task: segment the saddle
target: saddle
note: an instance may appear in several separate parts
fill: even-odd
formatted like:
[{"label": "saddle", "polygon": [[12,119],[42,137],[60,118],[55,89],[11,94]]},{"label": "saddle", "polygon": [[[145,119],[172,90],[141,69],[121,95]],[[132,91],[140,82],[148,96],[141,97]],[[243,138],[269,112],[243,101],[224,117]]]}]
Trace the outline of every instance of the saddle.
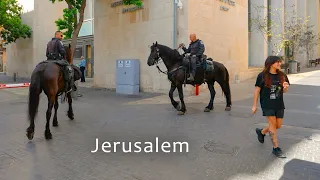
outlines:
[{"label": "saddle", "polygon": [[[64,59],[60,59],[56,60],[58,59],[53,60],[50,59],[43,61],[38,64],[46,63],[50,63],[49,62],[57,64],[60,68],[62,72],[64,79],[65,83],[66,83],[70,84],[70,80],[71,82],[74,78],[73,79],[74,73],[74,71],[71,65]],[[66,91],[70,91],[68,90],[72,87],[68,86],[69,87],[64,90]]]},{"label": "saddle", "polygon": [[[207,58],[207,56],[206,55],[202,55],[201,59],[196,62],[196,66],[197,72],[199,68],[203,69],[206,72],[212,72],[214,70],[213,59],[211,58]],[[183,62],[183,66],[188,68],[190,64],[190,59],[191,57],[187,55],[187,56],[184,57]]]}]

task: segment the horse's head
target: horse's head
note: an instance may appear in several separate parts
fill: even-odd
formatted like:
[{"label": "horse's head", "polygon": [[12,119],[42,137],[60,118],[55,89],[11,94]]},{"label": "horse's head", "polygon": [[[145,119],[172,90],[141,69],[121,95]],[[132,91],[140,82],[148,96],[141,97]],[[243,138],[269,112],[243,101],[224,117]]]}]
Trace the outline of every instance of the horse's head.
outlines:
[{"label": "horse's head", "polygon": [[72,58],[71,45],[69,44],[68,46],[64,46],[64,47],[66,51],[66,59],[70,64],[72,62],[71,59]]},{"label": "horse's head", "polygon": [[159,61],[160,57],[159,46],[158,48],[158,43],[156,42],[157,43],[153,43],[153,44],[150,48],[151,51],[149,56],[148,59],[147,64],[150,66],[152,66]]}]

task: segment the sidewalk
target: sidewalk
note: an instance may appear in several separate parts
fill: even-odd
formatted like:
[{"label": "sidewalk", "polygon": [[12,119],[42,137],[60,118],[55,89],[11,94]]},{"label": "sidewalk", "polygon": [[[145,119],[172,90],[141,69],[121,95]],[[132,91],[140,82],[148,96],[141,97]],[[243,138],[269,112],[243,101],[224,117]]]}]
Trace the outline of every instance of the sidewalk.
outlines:
[{"label": "sidewalk", "polygon": [[[230,85],[232,97],[232,101],[239,101],[253,97],[254,84],[256,79],[254,78],[238,83],[231,83]],[[316,67],[308,68],[302,68],[300,73],[294,74],[288,74],[288,77],[291,84],[298,84],[302,82],[308,84],[310,80],[313,81],[320,79],[320,77],[314,77],[308,80],[308,77],[311,77],[320,71],[320,66]],[[210,93],[207,88],[207,84],[203,84],[200,88],[200,92],[198,96],[194,94],[184,93],[185,100],[186,102],[201,103],[209,101],[210,97]],[[141,101],[131,102],[134,103],[141,103],[143,104],[152,102],[161,104],[166,103],[170,103],[170,100],[168,96],[169,88],[167,92],[161,92],[162,95],[150,98],[151,99],[144,99]],[[30,82],[30,79],[17,77],[16,82],[14,82],[13,77],[10,77],[0,74],[0,83],[10,83]],[[87,89],[87,88],[100,89],[106,89],[102,88],[94,87],[94,78],[86,78],[86,82],[82,82],[78,81],[76,82],[79,87]],[[215,82],[215,89],[216,93],[215,98],[215,102],[225,102],[225,97],[223,96],[221,87]],[[178,95],[177,89],[174,94],[177,101]],[[147,93],[141,92],[140,93],[142,96]],[[79,93],[81,94],[81,89],[79,89]],[[148,91],[147,94],[151,94]],[[159,94],[158,92],[153,94]]]}]

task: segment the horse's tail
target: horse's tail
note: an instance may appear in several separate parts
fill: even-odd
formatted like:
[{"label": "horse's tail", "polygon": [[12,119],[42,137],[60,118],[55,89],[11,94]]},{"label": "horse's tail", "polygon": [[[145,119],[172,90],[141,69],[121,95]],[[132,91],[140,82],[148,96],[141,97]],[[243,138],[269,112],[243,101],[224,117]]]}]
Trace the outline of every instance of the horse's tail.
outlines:
[{"label": "horse's tail", "polygon": [[29,116],[29,120],[31,120],[33,121],[37,113],[39,102],[39,97],[41,90],[41,83],[40,72],[34,72],[31,77],[31,82],[29,88],[29,102],[28,106]]},{"label": "horse's tail", "polygon": [[229,102],[230,100],[230,106],[231,104],[231,93],[230,84],[229,80],[230,82],[230,77],[228,71],[226,67],[224,67],[225,71],[225,76],[223,86],[224,86],[223,90],[225,95],[228,100]]},{"label": "horse's tail", "polygon": [[226,67],[223,67],[223,83],[222,81],[223,86],[225,86],[223,90],[222,88],[222,96],[225,96],[226,93],[227,95],[230,94],[230,87],[229,83],[230,77],[228,71]]}]

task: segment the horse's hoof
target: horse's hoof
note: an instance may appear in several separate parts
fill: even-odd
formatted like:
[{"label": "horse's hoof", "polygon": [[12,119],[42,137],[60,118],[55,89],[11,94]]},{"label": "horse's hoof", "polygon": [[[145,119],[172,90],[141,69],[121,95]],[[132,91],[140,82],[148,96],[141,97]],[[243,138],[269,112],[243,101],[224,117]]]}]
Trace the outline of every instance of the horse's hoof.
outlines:
[{"label": "horse's hoof", "polygon": [[68,113],[68,116],[70,120],[74,120],[74,114],[72,113]]},{"label": "horse's hoof", "polygon": [[52,126],[53,124],[53,127],[58,127],[58,125],[59,127],[58,122],[53,122]]},{"label": "horse's hoof", "polygon": [[178,115],[184,115],[186,113],[182,111],[178,111],[177,114]]},{"label": "horse's hoof", "polygon": [[230,111],[231,109],[231,107],[227,107],[226,106],[225,111]]},{"label": "horse's hoof", "polygon": [[180,103],[180,101],[176,107],[176,111],[177,109],[179,111],[181,108]]},{"label": "horse's hoof", "polygon": [[204,110],[204,112],[210,112],[211,110],[210,109],[206,107]]},{"label": "horse's hoof", "polygon": [[26,135],[29,140],[32,140],[34,136],[34,132],[27,132],[27,134]]},{"label": "horse's hoof", "polygon": [[45,139],[48,139],[46,140],[51,139],[52,139],[52,134],[51,133],[46,131],[45,134]]}]

